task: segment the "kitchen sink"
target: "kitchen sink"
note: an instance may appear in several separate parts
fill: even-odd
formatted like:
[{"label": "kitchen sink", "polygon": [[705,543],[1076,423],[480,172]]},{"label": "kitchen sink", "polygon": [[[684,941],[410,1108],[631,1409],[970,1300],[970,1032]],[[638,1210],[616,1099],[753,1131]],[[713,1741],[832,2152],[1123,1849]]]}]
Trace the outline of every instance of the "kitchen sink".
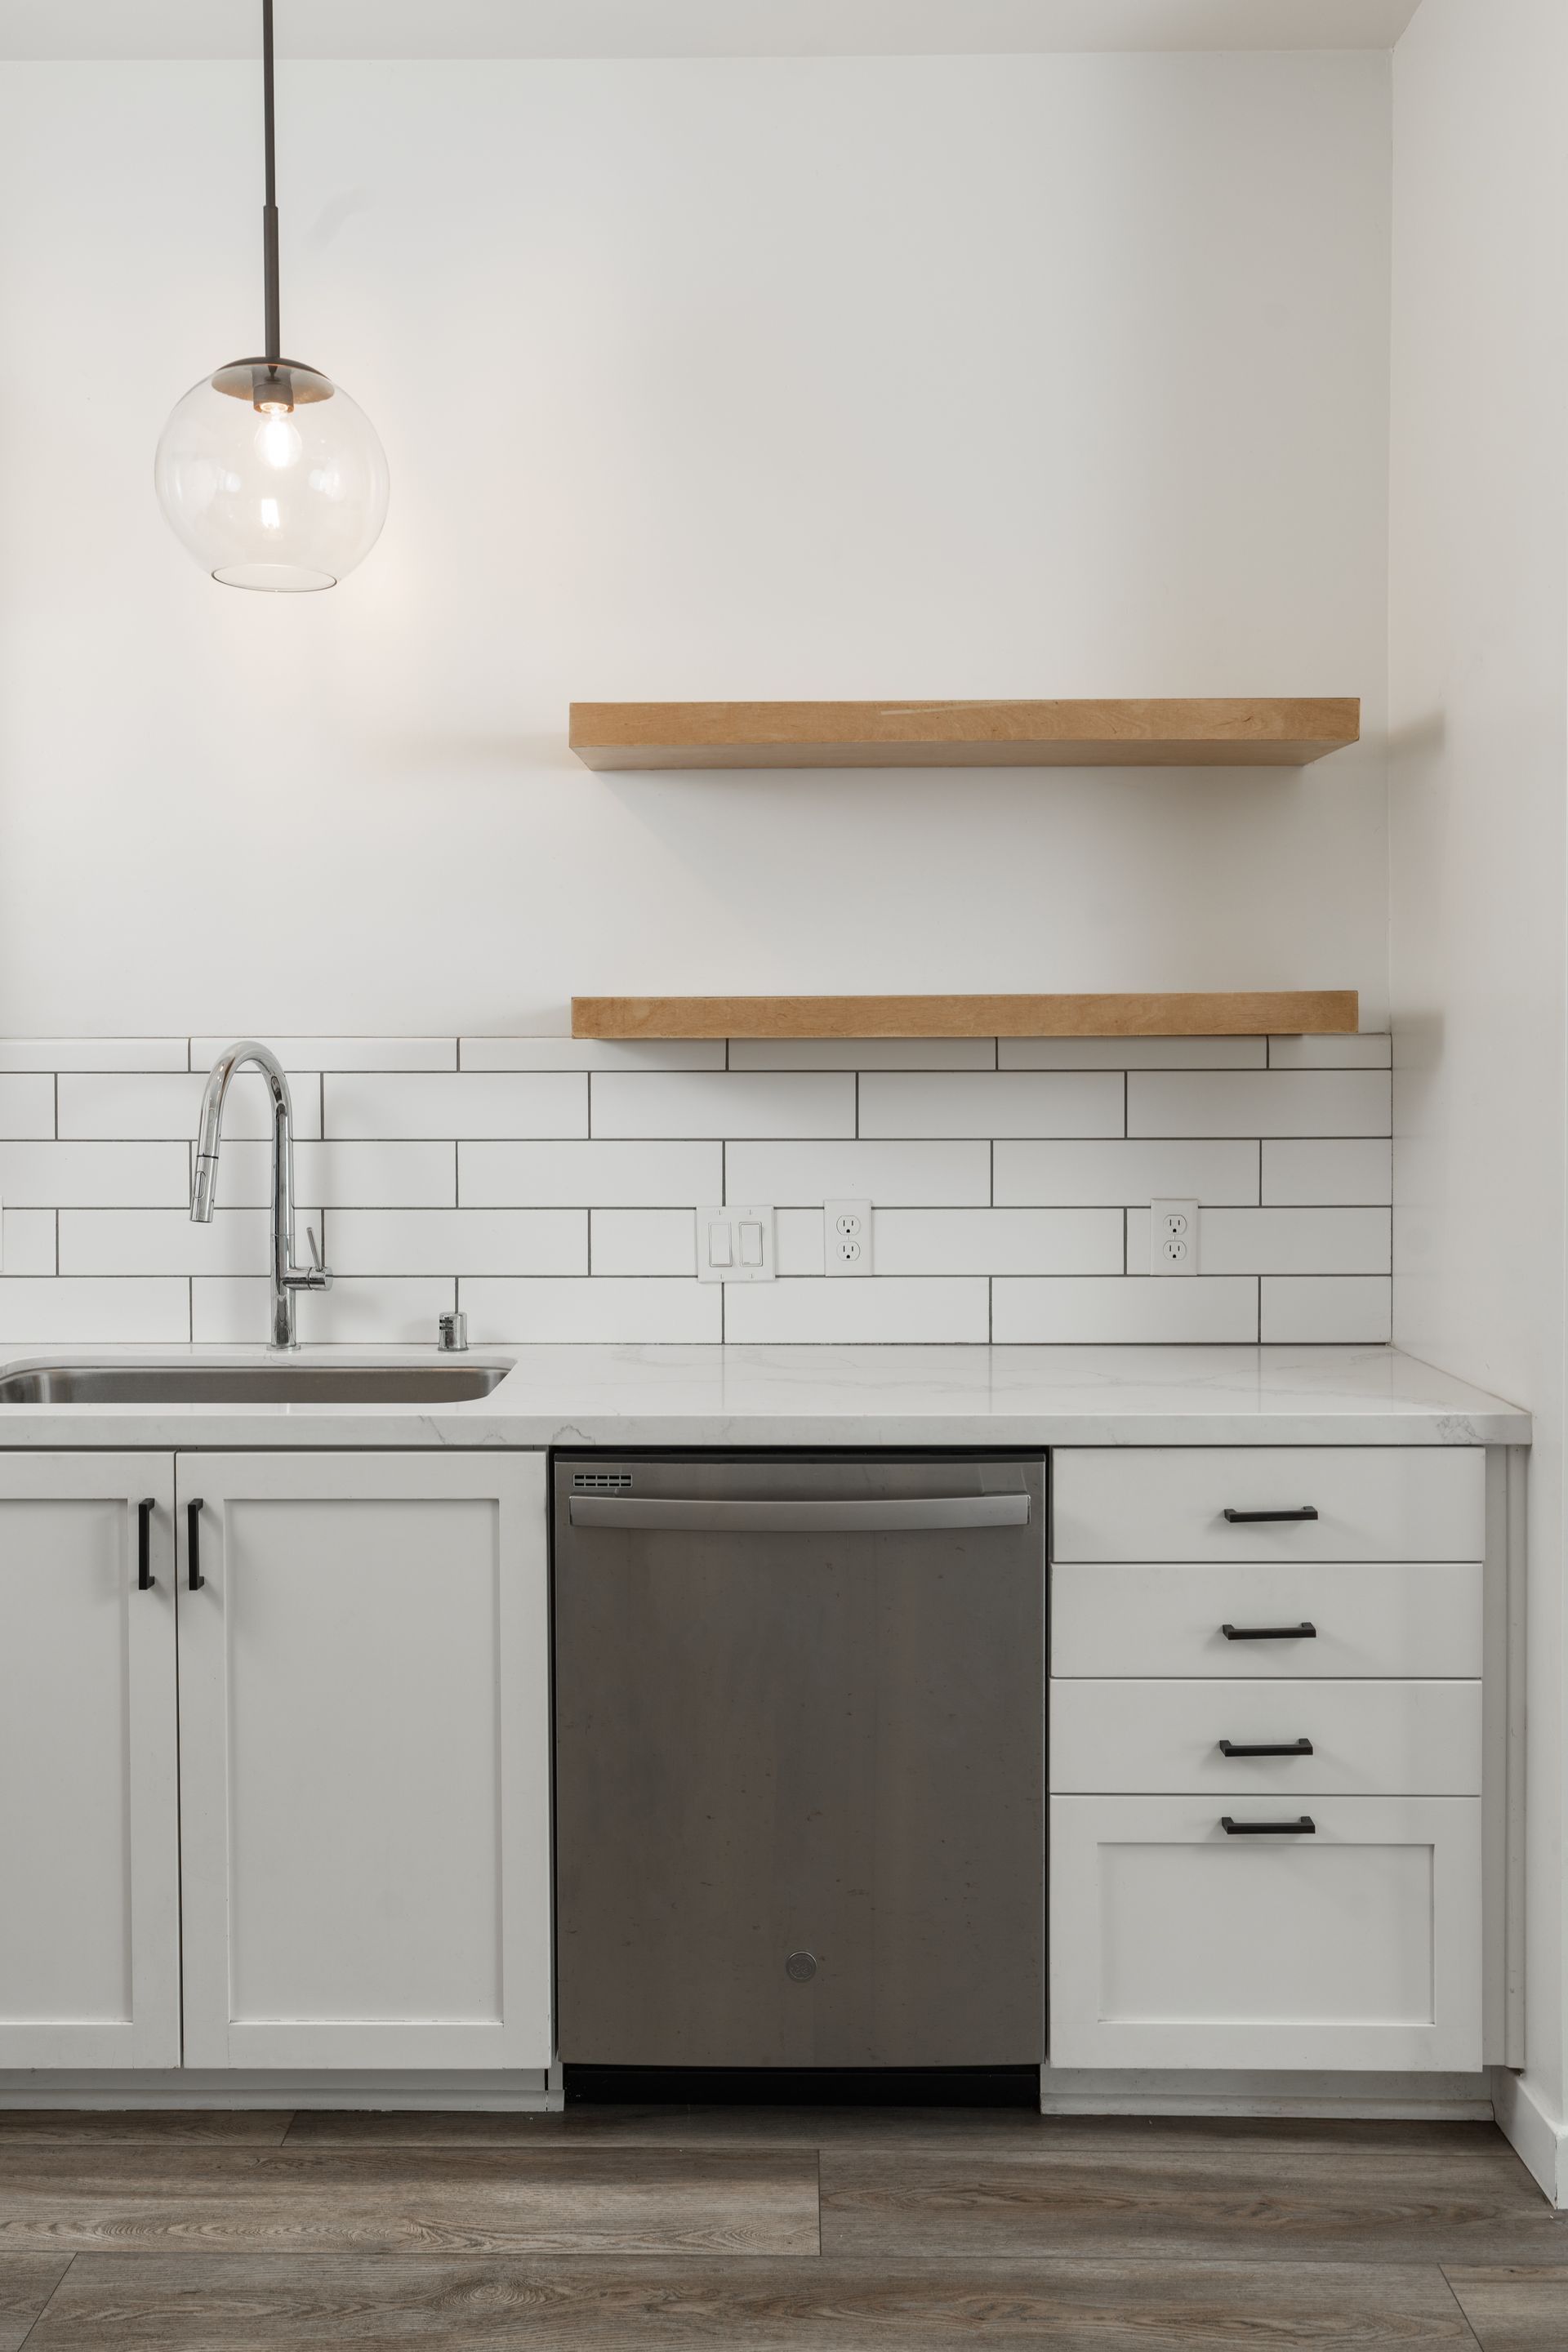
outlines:
[{"label": "kitchen sink", "polygon": [[385,1362],[331,1364],[285,1361],[236,1363],[78,1361],[35,1366],[0,1374],[0,1405],[81,1404],[447,1404],[481,1399],[494,1391],[510,1368],[508,1363]]}]

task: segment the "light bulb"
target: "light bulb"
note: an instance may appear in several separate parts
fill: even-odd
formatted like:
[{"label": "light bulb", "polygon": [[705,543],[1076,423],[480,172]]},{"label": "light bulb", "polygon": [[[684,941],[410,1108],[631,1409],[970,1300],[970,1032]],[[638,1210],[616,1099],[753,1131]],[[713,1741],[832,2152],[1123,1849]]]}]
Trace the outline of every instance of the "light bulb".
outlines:
[{"label": "light bulb", "polygon": [[246,360],[233,363],[193,387],[172,413],[158,446],[153,477],[161,505],[176,534],[214,578],[226,584],[261,590],[299,591],[329,588],[363,559],[380,533],[387,509],[390,483],[384,453],[370,422],[351,397],[320,373],[292,362]]}]

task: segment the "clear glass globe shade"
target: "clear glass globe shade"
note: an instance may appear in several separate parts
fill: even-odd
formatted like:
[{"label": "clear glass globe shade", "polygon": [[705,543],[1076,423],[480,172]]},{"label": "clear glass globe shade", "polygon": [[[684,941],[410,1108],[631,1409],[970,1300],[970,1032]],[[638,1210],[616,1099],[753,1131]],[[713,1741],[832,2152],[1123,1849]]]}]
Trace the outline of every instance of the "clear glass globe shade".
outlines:
[{"label": "clear glass globe shade", "polygon": [[300,592],[329,588],[363,561],[381,531],[388,505],[389,479],[384,452],[368,418],[348,394],[318,372],[294,362],[236,362],[194,386],[174,409],[159,442],[153,470],[158,499],[171,525],[189,551],[223,584],[264,591]]}]

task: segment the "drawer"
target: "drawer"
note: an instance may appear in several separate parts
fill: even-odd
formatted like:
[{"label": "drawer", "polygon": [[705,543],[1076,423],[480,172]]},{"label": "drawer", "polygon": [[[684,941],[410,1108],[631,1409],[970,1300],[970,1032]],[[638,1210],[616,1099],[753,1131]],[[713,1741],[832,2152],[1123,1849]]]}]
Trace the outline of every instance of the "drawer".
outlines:
[{"label": "drawer", "polygon": [[[1276,1798],[1289,1804],[1318,1795],[1479,1795],[1481,1787],[1481,1685],[1478,1682],[1276,1680],[1056,1682],[1050,1692],[1050,1784],[1053,1793],[1146,1793]],[[1289,1748],[1285,1755],[1226,1754],[1222,1740],[1237,1749],[1262,1745]]]},{"label": "drawer", "polygon": [[[1059,1560],[1479,1560],[1484,1555],[1484,1455],[1482,1448],[1361,1447],[1227,1448],[1058,1449],[1053,1455],[1053,1558]],[[1226,1519],[1226,1512],[1284,1511],[1307,1506],[1317,1511],[1314,1520]]]},{"label": "drawer", "polygon": [[1188,1796],[1063,1796],[1051,1800],[1050,2063],[1061,2066],[1476,2071],[1481,2064],[1480,1801],[1469,1797],[1317,1797],[1300,1810],[1313,1823],[1312,1834],[1227,1834],[1220,1822],[1279,1818],[1276,1802]]},{"label": "drawer", "polygon": [[[1275,1679],[1363,1677],[1478,1678],[1482,1672],[1482,1569],[1479,1562],[1300,1564],[1062,1565],[1051,1570],[1051,1670],[1058,1677]],[[1229,1639],[1221,1629],[1228,1622],[1238,1634],[1260,1628],[1313,1626],[1313,1637]]]}]

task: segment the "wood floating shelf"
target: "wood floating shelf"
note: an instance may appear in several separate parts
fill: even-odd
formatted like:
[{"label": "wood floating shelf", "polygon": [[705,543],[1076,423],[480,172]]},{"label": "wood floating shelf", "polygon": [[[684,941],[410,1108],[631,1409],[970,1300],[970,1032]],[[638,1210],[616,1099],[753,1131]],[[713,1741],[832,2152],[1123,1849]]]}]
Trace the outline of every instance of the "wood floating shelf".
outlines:
[{"label": "wood floating shelf", "polygon": [[1359,698],[1250,698],[1220,699],[997,700],[885,702],[573,703],[569,743],[578,758],[594,770],[1016,766],[1302,766],[1360,740]]},{"label": "wood floating shelf", "polygon": [[1121,1038],[1168,1036],[1355,1034],[1360,1001],[1355,991],[1134,994],[637,997],[574,997],[571,1033],[577,1038],[609,1040],[855,1040],[1009,1036]]}]

